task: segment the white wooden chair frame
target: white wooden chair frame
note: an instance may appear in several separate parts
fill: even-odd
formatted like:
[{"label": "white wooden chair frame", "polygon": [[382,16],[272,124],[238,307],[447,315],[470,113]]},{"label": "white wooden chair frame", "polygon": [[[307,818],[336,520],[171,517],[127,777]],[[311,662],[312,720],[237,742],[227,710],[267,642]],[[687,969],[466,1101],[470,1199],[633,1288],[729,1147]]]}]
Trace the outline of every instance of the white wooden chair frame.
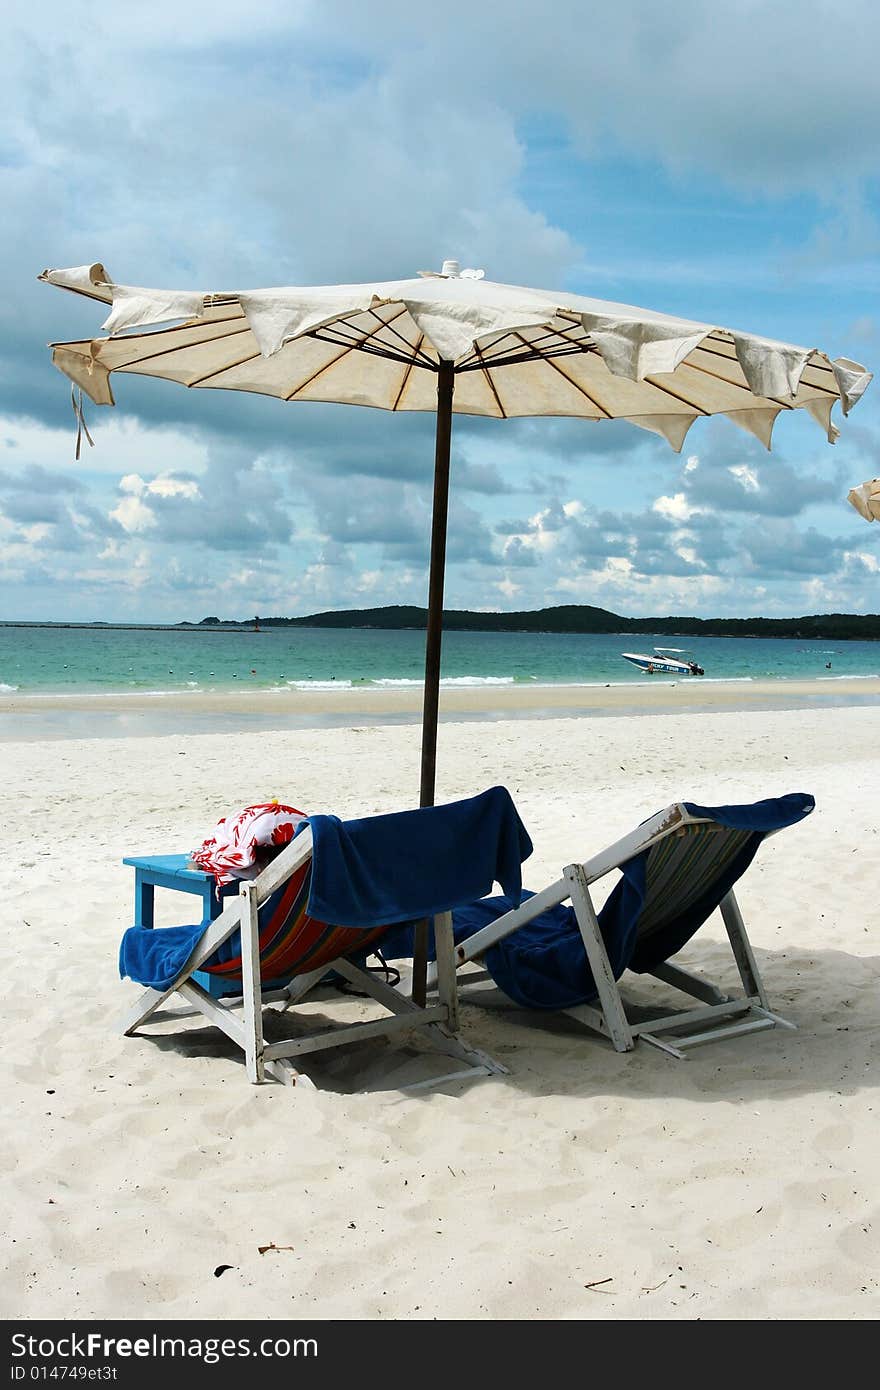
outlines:
[{"label": "white wooden chair frame", "polygon": [[[743,988],[742,997],[730,996],[707,979],[666,961],[647,973],[701,1002],[702,1007],[680,1010],[642,1022],[631,1022],[613,974],[590,894],[589,886],[637,855],[688,825],[716,822],[692,815],[678,802],[659,813],[584,864],[572,864],[563,869],[563,877],[468,938],[455,949],[457,965],[479,960],[492,945],[546,910],[571,900],[599,997],[595,1003],[561,1010],[609,1038],[617,1052],[631,1051],[639,1038],[682,1060],[685,1048],[778,1026],[792,1029],[796,1026],[770,1010],[766,993],[733,889],[721,900],[720,909]],[[462,976],[462,984],[482,983],[490,977],[487,973]],[[440,973],[433,965],[429,971],[429,984],[435,985]],[[672,1030],[672,1037],[659,1036]]]},{"label": "white wooden chair frame", "polygon": [[[507,1068],[458,1038],[458,1007],[451,913],[439,914],[433,919],[439,957],[435,974],[438,1001],[421,1008],[387,984],[343,958],[337,958],[308,973],[295,977],[287,987],[268,991],[262,989],[259,947],[258,907],[312,856],[312,831],[307,827],[251,882],[243,883],[238,898],[231,898],[220,915],[208,924],[186,963],[173,982],[163,990],[147,989],[120,1022],[121,1032],[130,1036],[176,992],[192,1007],[174,1014],[175,1019],[198,1013],[221,1030],[244,1051],[248,1079],[256,1085],[269,1076],[285,1084],[314,1084],[289,1059],[362,1039],[384,1035],[403,1037],[418,1032],[434,1048],[466,1064],[467,1068],[416,1084],[416,1088],[470,1075],[506,1072]],[[282,1010],[298,1002],[330,971],[336,971],[388,1010],[390,1017],[347,1025],[326,1027],[315,1033],[273,1043],[264,1040],[262,1006],[281,1002]],[[239,999],[216,1000],[191,977],[239,927],[241,939],[243,993]]]}]

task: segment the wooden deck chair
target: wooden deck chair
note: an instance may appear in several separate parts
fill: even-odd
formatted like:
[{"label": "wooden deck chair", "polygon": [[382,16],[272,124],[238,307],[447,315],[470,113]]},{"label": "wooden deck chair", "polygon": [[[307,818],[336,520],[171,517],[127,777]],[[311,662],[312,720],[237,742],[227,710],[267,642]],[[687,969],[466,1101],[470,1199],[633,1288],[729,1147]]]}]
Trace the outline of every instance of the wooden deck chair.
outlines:
[{"label": "wooden deck chair", "polygon": [[[348,957],[363,958],[369,947],[376,945],[388,927],[369,929],[329,926],[312,918],[307,911],[312,851],[312,830],[306,827],[254,880],[242,884],[239,894],[230,896],[220,915],[207,925],[182,967],[165,988],[148,988],[119,1023],[124,1034],[132,1035],[176,992],[197,1015],[219,1028],[244,1051],[248,1079],[256,1085],[268,1075],[285,1084],[314,1084],[295,1067],[292,1059],[349,1042],[382,1035],[421,1035],[432,1047],[466,1065],[465,1069],[420,1084],[433,1084],[462,1076],[506,1071],[505,1067],[458,1038],[457,988],[450,912],[432,918],[438,944],[438,1000],[421,1008]],[[332,970],[383,1006],[389,1016],[276,1042],[264,1040],[262,1007],[274,1003],[285,1009],[299,1001]],[[197,971],[228,982],[239,990],[223,1000],[216,998],[193,977]],[[227,944],[240,932],[240,950]],[[266,989],[264,981],[285,983]]]},{"label": "wooden deck chair", "polygon": [[[567,865],[561,879],[462,939],[456,914],[457,966],[488,958],[489,972],[463,975],[462,980],[480,983],[490,976],[504,989],[500,976],[516,970],[516,952],[499,968],[492,968],[492,948],[514,943],[513,934],[546,912],[570,901],[586,958],[585,962],[574,929],[569,929],[568,942],[583,967],[593,998],[561,1010],[608,1037],[617,1051],[632,1050],[638,1037],[681,1060],[686,1048],[777,1026],[796,1027],[771,1010],[732,885],[749,866],[761,840],[812,812],[814,799],[802,793],[746,807],[704,808],[688,803],[675,803],[584,864]],[[719,906],[742,985],[742,995],[733,997],[708,980],[668,961]],[[631,1022],[617,982],[626,968],[653,976],[698,1001],[699,1005],[640,1022]],[[590,893],[590,886],[617,868],[641,881],[634,911],[630,912],[631,939],[621,955],[620,942],[611,939],[605,909],[597,915]],[[724,824],[724,812],[743,813],[732,817],[741,824]],[[627,888],[624,878],[617,887],[618,901]],[[432,968],[429,983],[440,977]]]}]

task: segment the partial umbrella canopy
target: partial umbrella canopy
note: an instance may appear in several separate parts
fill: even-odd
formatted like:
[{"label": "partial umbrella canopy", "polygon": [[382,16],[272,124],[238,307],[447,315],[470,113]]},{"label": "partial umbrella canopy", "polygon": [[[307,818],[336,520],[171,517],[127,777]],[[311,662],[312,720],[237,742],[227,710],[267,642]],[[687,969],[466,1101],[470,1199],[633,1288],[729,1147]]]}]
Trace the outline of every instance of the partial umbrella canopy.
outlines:
[{"label": "partial umbrella canopy", "polygon": [[101,264],[43,272],[40,279],[112,305],[102,338],[53,344],[53,362],[97,404],[114,404],[110,378],[115,372],[164,378],[190,387],[263,393],[289,401],[338,402],[401,411],[436,412],[437,420],[422,752],[421,803],[432,804],[434,793],[451,421],[452,413],[493,417],[572,416],[593,422],[621,418],[663,437],[679,451],[691,425],[699,417],[722,414],[770,447],[773,424],[781,412],[805,408],[833,442],[838,433],[831,410],[838,400],[846,416],[872,377],[857,362],[742,332],[559,291],[547,291],[497,284],[448,260],[440,272],[392,282],[220,292],[155,290],[115,284]]},{"label": "partial umbrella canopy", "polygon": [[866,521],[880,520],[880,479],[871,479],[858,486],[851,489],[848,494],[847,499]]}]

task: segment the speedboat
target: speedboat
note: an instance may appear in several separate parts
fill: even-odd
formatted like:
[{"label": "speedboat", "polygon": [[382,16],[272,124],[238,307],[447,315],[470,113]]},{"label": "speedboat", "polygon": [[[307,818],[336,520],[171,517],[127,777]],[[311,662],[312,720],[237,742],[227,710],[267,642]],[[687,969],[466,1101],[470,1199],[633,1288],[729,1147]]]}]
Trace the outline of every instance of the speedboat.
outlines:
[{"label": "speedboat", "polygon": [[623,658],[647,674],[663,673],[668,674],[702,676],[705,670],[692,660],[683,660],[678,658],[689,655],[687,649],[655,647],[652,655],[633,653],[621,653]]}]

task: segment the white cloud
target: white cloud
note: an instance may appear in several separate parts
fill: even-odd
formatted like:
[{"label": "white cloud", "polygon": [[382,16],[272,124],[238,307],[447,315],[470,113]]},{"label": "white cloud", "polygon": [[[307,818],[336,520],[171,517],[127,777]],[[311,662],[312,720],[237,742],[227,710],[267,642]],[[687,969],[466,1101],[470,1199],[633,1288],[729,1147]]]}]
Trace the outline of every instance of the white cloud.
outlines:
[{"label": "white cloud", "polygon": [[173,498],[197,499],[200,495],[199,485],[194,481],[176,478],[169,474],[161,474],[149,481],[137,473],[129,473],[120,478],[118,487],[123,496],[117,505],[108,513],[128,534],[137,534],[152,530],[158,526],[159,519],[150,504],[150,498],[168,499]]},{"label": "white cloud", "polygon": [[729,473],[739,482],[745,492],[757,493],[760,489],[760,482],[756,472],[751,466],[744,464],[732,466],[728,469]]},{"label": "white cloud", "polygon": [[684,493],[680,492],[670,496],[660,496],[652,503],[652,510],[659,515],[669,520],[677,522],[686,522],[704,510],[689,503]]},{"label": "white cloud", "polygon": [[[871,552],[857,551],[851,551],[845,557],[848,562],[855,561],[871,573],[880,573],[880,558],[875,554]],[[876,601],[872,600],[875,604],[876,608]]]},{"label": "white cloud", "polygon": [[506,600],[512,600],[515,596],[521,592],[522,586],[515,583],[510,579],[506,577],[502,581],[497,581],[495,587],[503,596]]},{"label": "white cloud", "polygon": [[119,523],[125,531],[131,534],[137,534],[155,528],[158,523],[155,513],[139,497],[129,492],[110,513],[110,517]]},{"label": "white cloud", "polygon": [[160,474],[147,485],[147,492],[160,497],[183,497],[191,499],[197,498],[201,495],[198,484],[194,481],[177,478],[167,474]]},{"label": "white cloud", "polygon": [[250,590],[257,578],[256,571],[249,567],[245,567],[230,574],[221,582],[220,586],[224,592],[233,592],[240,589]]},{"label": "white cloud", "polygon": [[697,551],[692,545],[684,544],[680,544],[676,546],[676,552],[686,563],[706,569],[705,562],[702,560]]}]

